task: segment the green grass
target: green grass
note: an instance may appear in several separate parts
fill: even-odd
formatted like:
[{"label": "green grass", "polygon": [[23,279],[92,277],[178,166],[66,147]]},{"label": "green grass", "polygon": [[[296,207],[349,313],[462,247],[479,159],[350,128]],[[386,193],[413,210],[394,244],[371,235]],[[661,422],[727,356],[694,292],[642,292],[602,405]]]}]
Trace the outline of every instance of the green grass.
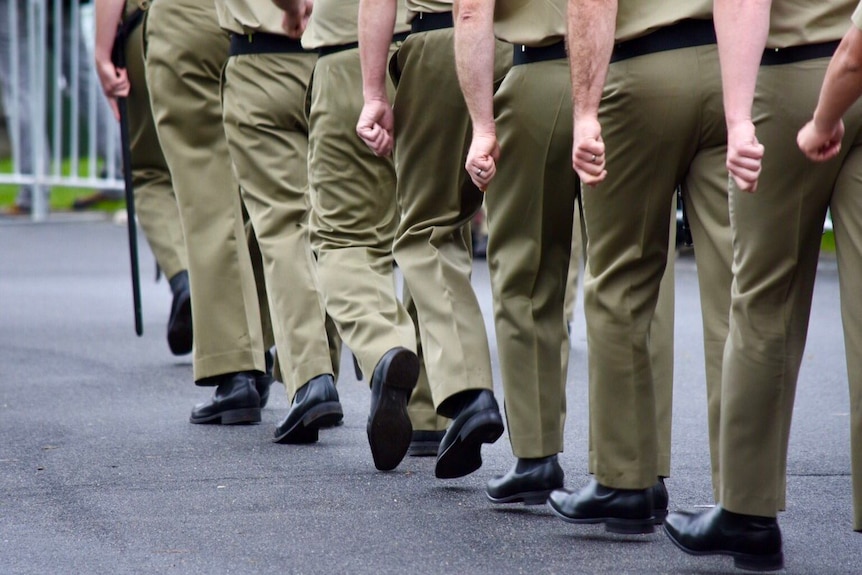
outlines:
[{"label": "green grass", "polygon": [[827,253],[835,253],[835,243],[834,234],[832,231],[828,231],[823,233],[823,237],[821,243],[821,251]]},{"label": "green grass", "polygon": [[[56,186],[51,188],[49,201],[51,211],[68,211],[72,209],[72,205],[75,199],[91,195],[96,190],[89,188],[81,188]],[[18,191],[18,185],[12,184],[0,184],[0,209],[14,204]],[[78,168],[73,171],[71,162],[67,159],[62,162],[62,174],[67,175],[74,173],[82,177],[86,176],[89,172],[89,160],[83,159],[74,167]],[[100,211],[113,212],[123,208],[126,203],[122,200],[111,200],[98,203],[90,209]],[[13,166],[10,158],[1,158],[0,163],[0,173],[13,173]]]}]

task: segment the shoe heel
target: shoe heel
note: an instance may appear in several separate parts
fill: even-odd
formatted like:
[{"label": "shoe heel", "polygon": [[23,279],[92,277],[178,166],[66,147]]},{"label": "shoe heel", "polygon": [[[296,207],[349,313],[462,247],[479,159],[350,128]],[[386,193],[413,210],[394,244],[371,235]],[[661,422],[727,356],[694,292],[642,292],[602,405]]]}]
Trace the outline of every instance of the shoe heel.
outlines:
[{"label": "shoe heel", "polygon": [[504,428],[498,412],[489,409],[489,411],[477,413],[466,423],[458,435],[462,440],[468,437],[482,443],[492,444],[498,440],[503,434]]},{"label": "shoe heel", "polygon": [[548,491],[534,492],[523,494],[522,501],[523,505],[545,505],[551,492],[550,490]]},{"label": "shoe heel", "polygon": [[227,411],[221,414],[221,423],[224,425],[239,424],[248,424],[259,423],[261,420],[261,412],[260,408],[247,408],[243,409],[236,409]]},{"label": "shoe heel", "polygon": [[655,532],[654,518],[652,517],[646,520],[632,519],[608,518],[605,522],[606,531],[613,533],[627,535],[650,534]]},{"label": "shoe heel", "polygon": [[734,566],[739,569],[760,572],[781,570],[784,566],[783,555],[783,551],[779,553],[760,557],[747,555],[745,556],[734,556]]},{"label": "shoe heel", "polygon": [[329,402],[316,406],[308,411],[303,417],[302,422],[302,427],[319,429],[321,427],[330,427],[338,423],[343,416],[343,412],[340,403],[336,402]]}]

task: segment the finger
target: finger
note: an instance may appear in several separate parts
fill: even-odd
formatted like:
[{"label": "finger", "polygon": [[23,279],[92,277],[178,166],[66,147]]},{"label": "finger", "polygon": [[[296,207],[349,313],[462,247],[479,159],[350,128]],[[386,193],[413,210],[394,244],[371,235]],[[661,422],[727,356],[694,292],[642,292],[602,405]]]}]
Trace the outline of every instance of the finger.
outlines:
[{"label": "finger", "polygon": [[732,178],[735,184],[740,191],[752,193],[756,191],[757,183],[757,177],[753,177],[751,174],[741,173],[740,174],[732,173]]},{"label": "finger", "polygon": [[594,186],[602,182],[606,178],[607,172],[606,170],[602,170],[596,174],[576,170],[580,181],[584,184],[590,186]]},{"label": "finger", "polygon": [[114,117],[116,121],[120,122],[120,114],[118,105],[116,99],[112,98],[109,98],[108,101]]}]

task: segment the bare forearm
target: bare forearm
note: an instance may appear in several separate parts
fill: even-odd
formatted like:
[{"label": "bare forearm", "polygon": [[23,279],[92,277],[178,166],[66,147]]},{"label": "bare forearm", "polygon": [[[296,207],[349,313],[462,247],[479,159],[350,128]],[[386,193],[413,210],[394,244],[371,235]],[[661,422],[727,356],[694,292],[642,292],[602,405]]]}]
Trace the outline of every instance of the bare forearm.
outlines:
[{"label": "bare forearm", "polygon": [[455,0],[455,54],[458,77],[471,118],[475,134],[495,134],[495,126],[493,112],[493,75],[495,50],[493,29],[494,1],[472,0]]},{"label": "bare forearm", "polygon": [[568,0],[568,25],[569,59],[571,71],[573,107],[575,122],[580,117],[596,117],[601,99],[614,42],[617,10],[617,0]]},{"label": "bare forearm", "polygon": [[825,131],[832,129],[840,120],[853,103],[862,95],[862,32],[853,25],[842,40],[828,67],[814,115],[814,121],[818,128]]},{"label": "bare forearm", "polygon": [[113,47],[117,32],[117,28],[122,16],[125,4],[125,0],[95,0],[95,45],[94,54],[97,61],[110,61]]},{"label": "bare forearm", "polygon": [[366,100],[387,100],[386,86],[387,60],[394,30],[397,7],[395,0],[361,0],[359,11],[359,45],[363,82],[363,94]]},{"label": "bare forearm", "polygon": [[720,59],[725,111],[728,127],[751,121],[751,112],[760,62],[766,45],[769,29],[771,0],[714,0],[714,19]]}]

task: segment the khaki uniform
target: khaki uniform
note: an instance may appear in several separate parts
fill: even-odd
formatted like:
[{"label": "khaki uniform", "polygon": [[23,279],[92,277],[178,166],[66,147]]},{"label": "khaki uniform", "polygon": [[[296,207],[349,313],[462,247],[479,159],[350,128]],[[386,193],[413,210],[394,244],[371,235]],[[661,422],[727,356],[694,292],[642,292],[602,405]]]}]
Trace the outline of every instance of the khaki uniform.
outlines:
[{"label": "khaki uniform", "polygon": [[224,128],[236,178],[260,247],[275,339],[283,380],[291,397],[313,377],[334,372],[325,323],[325,310],[320,296],[308,234],[307,158],[308,154],[308,129],[305,108],[306,91],[317,57],[313,52],[303,51],[299,43],[284,36],[280,26],[282,12],[268,0],[220,0],[216,3],[220,26],[231,34],[231,54],[222,73]]},{"label": "khaki uniform", "polygon": [[[132,173],[136,213],[149,245],[159,266],[168,279],[188,268],[185,244],[180,216],[168,166],[159,143],[152,113],[146,79],[143,49],[143,26],[139,23],[129,33],[125,46],[127,71],[131,86],[127,100]],[[144,9],[150,4],[146,1],[130,0],[126,2],[125,20],[129,19],[138,9]]]},{"label": "khaki uniform", "polygon": [[[397,201],[401,211],[394,247],[394,255],[416,305],[422,350],[434,402],[437,407],[448,397],[468,389],[493,389],[489,347],[481,310],[470,282],[472,263],[469,224],[482,202],[482,194],[471,182],[463,168],[470,131],[468,113],[456,76],[452,27],[411,34],[396,53],[390,67],[397,85],[396,96],[393,104],[396,129],[395,163],[397,174]],[[426,14],[440,14],[452,11],[452,1],[407,1],[407,7],[417,28]],[[501,63],[496,75],[501,79],[507,66]]]},{"label": "khaki uniform", "polygon": [[[370,384],[370,376],[383,354],[394,347],[404,347],[417,352],[416,329],[407,309],[397,299],[392,248],[398,217],[395,195],[395,169],[392,159],[375,156],[355,133],[355,125],[363,105],[361,72],[358,45],[358,0],[318,0],[302,41],[303,47],[320,51],[309,90],[309,189],[312,208],[310,219],[311,243],[316,256],[319,281],[327,312],[336,324],[341,337],[355,355]],[[445,429],[445,421],[438,421],[423,368],[418,387],[414,392],[408,410],[415,430]],[[400,36],[409,31],[403,1],[399,7],[395,33]]]},{"label": "khaki uniform", "polygon": [[[660,472],[656,421],[659,373],[651,359],[654,343],[651,336],[661,278],[669,262],[668,209],[678,184],[685,188],[697,258],[702,304],[713,454],[715,448],[722,348],[726,337],[731,277],[731,248],[728,217],[725,162],[726,139],[717,51],[714,40],[702,40],[703,35],[712,35],[711,0],[676,3],[623,0],[619,5],[615,47],[599,113],[606,150],[608,176],[603,183],[582,189],[588,240],[588,253],[584,286],[587,323],[591,409],[592,467],[600,484],[613,488],[642,489],[652,485]],[[639,39],[653,33],[685,40],[689,46],[652,53]]]},{"label": "khaki uniform", "polygon": [[[862,105],[858,101],[844,116],[846,131],[839,156],[825,163],[812,163],[796,147],[796,133],[814,111],[832,49],[846,32],[855,1],[822,3],[810,0],[802,4],[778,0],[773,3],[767,55],[789,59],[779,64],[765,60],[759,71],[753,114],[758,139],[766,148],[756,194],[742,193],[731,184],[730,194],[735,268],[729,336],[725,352],[721,426],[721,505],[732,512],[773,517],[784,507],[787,449],[797,379],[804,349],[826,208],[831,208],[838,256],[842,311],[851,401],[851,439],[854,491],[854,529],[862,529],[862,353],[862,304],[857,295],[862,276],[862,258],[857,241],[862,235],[862,190],[858,179],[862,164]],[[819,56],[793,62],[794,47],[830,42]],[[855,22],[862,25],[862,14],[856,13]]]},{"label": "khaki uniform", "polygon": [[228,54],[229,39],[219,28],[212,0],[163,0],[151,4],[146,24],[147,59],[146,72],[148,86],[159,88],[151,92],[151,102],[160,142],[170,169],[187,245],[195,340],[194,355],[194,377],[198,384],[208,384],[205,378],[245,370],[265,371],[259,305],[243,223],[240,200],[232,177],[222,122],[219,95],[219,76]]}]

